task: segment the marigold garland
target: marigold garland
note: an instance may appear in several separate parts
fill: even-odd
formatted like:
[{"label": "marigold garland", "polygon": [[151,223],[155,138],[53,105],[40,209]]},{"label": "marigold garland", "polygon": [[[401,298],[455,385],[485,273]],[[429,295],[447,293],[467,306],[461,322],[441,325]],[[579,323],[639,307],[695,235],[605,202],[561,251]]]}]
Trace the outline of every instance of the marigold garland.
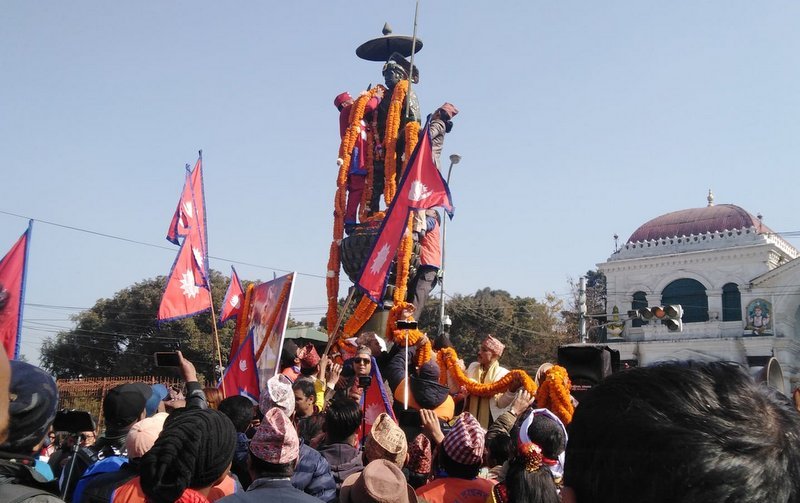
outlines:
[{"label": "marigold garland", "polygon": [[279,314],[281,312],[289,292],[290,287],[293,280],[291,281],[285,281],[275,307],[266,326],[266,329],[264,339],[261,343],[255,355],[255,359],[257,362],[266,346],[266,344],[269,339]]},{"label": "marigold garland", "polygon": [[406,231],[403,236],[397,252],[396,263],[395,288],[393,294],[393,302],[398,303],[406,300],[411,260],[413,252],[413,213],[409,212]]},{"label": "marigold garland", "polygon": [[328,266],[326,274],[326,288],[328,301],[327,318],[327,326],[329,334],[335,329],[338,300],[340,260],[339,245],[344,235],[344,215],[346,204],[346,189],[352,151],[361,129],[361,123],[367,103],[378,91],[377,87],[361,95],[350,108],[349,125],[340,144],[338,164],[339,168],[337,175],[337,189],[334,201],[334,219],[333,238],[330,248]]},{"label": "marigold garland", "polygon": [[415,121],[409,121],[405,127],[405,146],[404,157],[405,163],[407,163],[418,142],[419,138],[420,124]]},{"label": "marigold garland", "polygon": [[537,387],[534,381],[524,370],[518,369],[512,370],[501,379],[492,383],[479,383],[472,379],[468,378],[462,369],[457,365],[458,357],[456,351],[452,348],[442,348],[437,355],[437,361],[440,366],[440,380],[442,374],[449,373],[461,385],[465,387],[469,394],[481,397],[490,397],[506,391],[514,384],[519,384],[532,395],[536,395]]},{"label": "marigold garland", "polygon": [[384,201],[387,207],[388,207],[395,196],[396,190],[396,180],[397,160],[396,145],[399,134],[399,130],[401,125],[403,105],[407,94],[409,84],[409,80],[402,80],[395,85],[391,99],[386,120],[384,138],[385,155],[384,156]]},{"label": "marigold garland", "polygon": [[545,377],[536,395],[536,402],[538,406],[547,408],[553,412],[565,424],[570,424],[574,411],[574,407],[570,398],[571,381],[565,368],[561,366],[556,365],[545,372]]},{"label": "marigold garland", "polygon": [[[373,192],[374,174],[374,163],[376,159],[375,152],[377,143],[379,149],[382,149],[377,131],[377,113],[373,113],[368,131],[367,140],[367,150],[365,160],[365,165],[367,172],[360,202],[359,217],[359,222],[365,222],[370,215],[370,211],[376,211],[379,209],[370,207]],[[378,152],[378,160],[382,160],[382,152]]]},{"label": "marigold garland", "polygon": [[359,302],[353,314],[346,322],[343,329],[344,337],[353,337],[359,329],[365,324],[376,310],[377,306],[368,296],[364,295]]},{"label": "marigold garland", "polygon": [[244,297],[244,302],[243,306],[245,306],[241,314],[237,318],[234,333],[235,338],[232,342],[232,351],[230,356],[232,356],[246,338],[248,326],[249,307],[251,302],[253,289],[255,285],[251,283],[247,286]]}]

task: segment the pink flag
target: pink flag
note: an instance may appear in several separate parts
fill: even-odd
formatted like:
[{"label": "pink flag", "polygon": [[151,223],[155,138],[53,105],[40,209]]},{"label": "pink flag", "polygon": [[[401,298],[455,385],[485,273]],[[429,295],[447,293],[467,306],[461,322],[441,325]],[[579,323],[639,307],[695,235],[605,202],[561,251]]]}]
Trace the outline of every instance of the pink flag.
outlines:
[{"label": "pink flag", "polygon": [[11,249],[0,262],[0,284],[3,288],[0,292],[0,304],[5,304],[4,308],[0,310],[0,339],[8,356],[15,360],[19,355],[22,313],[24,302],[24,291],[27,260],[27,253],[32,227],[32,220],[26,231],[17,241]]},{"label": "pink flag", "polygon": [[223,303],[220,311],[219,326],[229,319],[240,315],[242,310],[242,306],[244,299],[244,294],[242,286],[235,269],[231,265],[231,280],[223,300]]},{"label": "pink flag", "polygon": [[185,237],[188,233],[189,227],[195,216],[194,203],[192,199],[191,180],[189,166],[187,163],[184,185],[181,196],[169,227],[166,238],[169,241],[180,246],[180,237]]},{"label": "pink flag", "polygon": [[418,144],[413,153],[397,190],[396,196],[388,209],[373,247],[361,273],[357,286],[373,301],[380,304],[385,290],[390,266],[407,226],[408,218],[411,210],[443,206],[452,219],[453,209],[449,189],[435,165],[432,154],[429,125],[425,125]]},{"label": "pink flag", "polygon": [[236,394],[246,396],[255,402],[259,401],[259,389],[257,368],[255,359],[253,337],[251,333],[239,348],[235,355],[231,359],[228,367],[225,371],[220,386],[225,396],[232,396]]},{"label": "pink flag", "polygon": [[159,309],[158,316],[158,321],[167,321],[187,317],[211,308],[211,297],[208,288],[198,283],[197,279],[203,277],[200,263],[202,259],[201,252],[194,241],[198,238],[196,233],[189,233],[184,240],[177,257],[170,272]]},{"label": "pink flag", "polygon": [[202,169],[202,150],[193,170],[189,172],[187,164],[187,174],[179,203],[167,233],[167,240],[180,245],[179,238],[187,236],[191,232],[196,232],[199,236],[195,241],[195,245],[201,252],[203,259],[200,264],[203,280],[202,284],[207,284],[208,259],[207,236],[205,209],[204,187]]}]

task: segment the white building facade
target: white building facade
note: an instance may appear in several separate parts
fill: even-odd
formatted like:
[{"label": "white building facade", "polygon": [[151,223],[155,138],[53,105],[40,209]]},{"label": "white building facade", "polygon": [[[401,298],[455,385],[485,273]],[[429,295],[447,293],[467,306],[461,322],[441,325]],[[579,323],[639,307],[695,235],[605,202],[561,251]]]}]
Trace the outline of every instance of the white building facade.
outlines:
[{"label": "white building facade", "polygon": [[730,204],[713,205],[713,196],[709,193],[708,206],[672,212],[649,221],[637,229],[623,246],[597,268],[606,275],[608,317],[617,308],[625,319],[627,311],[648,306],[680,304],[684,310],[682,332],[670,332],[660,323],[626,320],[620,330],[609,330],[608,345],[620,351],[621,360],[640,366],[660,361],[682,359],[722,359],[760,368],[772,355],[780,362],[788,392],[800,386],[800,252],[744,209]]}]

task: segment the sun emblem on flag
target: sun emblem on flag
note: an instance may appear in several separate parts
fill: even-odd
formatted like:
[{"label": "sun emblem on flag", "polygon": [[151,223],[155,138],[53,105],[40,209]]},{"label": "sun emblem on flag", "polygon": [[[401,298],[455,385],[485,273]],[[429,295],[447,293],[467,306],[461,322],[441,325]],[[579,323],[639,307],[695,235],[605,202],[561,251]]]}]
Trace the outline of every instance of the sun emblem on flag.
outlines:
[{"label": "sun emblem on flag", "polygon": [[231,307],[236,308],[239,306],[240,300],[239,295],[233,295],[229,301],[230,306],[231,304]]},{"label": "sun emblem on flag", "polygon": [[389,249],[390,248],[388,244],[384,244],[382,248],[381,248],[370,266],[370,270],[371,274],[377,274],[382,270],[384,265],[388,259]]},{"label": "sun emblem on flag", "polygon": [[196,286],[192,272],[187,270],[183,274],[180,279],[182,292],[186,297],[191,298],[196,297],[199,292],[199,288]]},{"label": "sun emblem on flag", "polygon": [[418,180],[414,180],[411,184],[408,194],[408,199],[412,201],[420,201],[430,196],[433,191],[431,190],[424,184]]},{"label": "sun emblem on flag", "polygon": [[244,372],[247,371],[247,362],[245,359],[241,359],[239,362],[239,367],[240,371]]}]

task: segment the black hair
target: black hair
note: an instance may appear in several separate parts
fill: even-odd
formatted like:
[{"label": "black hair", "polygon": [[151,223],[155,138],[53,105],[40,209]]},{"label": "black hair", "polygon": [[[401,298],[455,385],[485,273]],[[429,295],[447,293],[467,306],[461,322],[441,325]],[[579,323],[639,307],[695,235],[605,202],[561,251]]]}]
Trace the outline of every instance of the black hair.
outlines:
[{"label": "black hair", "polygon": [[248,429],[253,418],[254,414],[254,409],[252,401],[246,397],[239,395],[234,395],[226,398],[219,403],[218,410],[227,416],[232,421],[237,432],[243,433]]},{"label": "black hair", "polygon": [[488,451],[489,457],[492,466],[500,465],[509,459],[509,455],[512,448],[512,439],[507,435],[495,435],[486,444],[486,448]]},{"label": "black hair", "polygon": [[482,463],[480,462],[474,464],[466,465],[453,460],[440,445],[438,459],[439,465],[447,474],[450,477],[465,479],[474,479],[478,474]]},{"label": "black hair", "polygon": [[[543,415],[536,415],[533,419],[527,431],[529,439],[538,445],[542,450],[543,456],[551,459],[555,459],[565,450],[566,444],[566,436],[562,426],[547,416]],[[519,439],[519,428],[528,415],[532,413],[532,409],[530,409],[521,416],[512,428],[510,434],[512,439]],[[516,450],[517,445],[511,447]]]},{"label": "black hair", "polygon": [[291,478],[295,470],[295,462],[281,463],[277,464],[267,462],[257,457],[251,452],[249,452],[250,468],[254,475],[253,480],[260,478]]},{"label": "black hair", "polygon": [[433,349],[437,351],[445,348],[449,348],[454,347],[450,339],[448,332],[441,332],[435,339],[433,343]]},{"label": "black hair", "polygon": [[297,357],[298,346],[292,341],[288,339],[284,341],[281,353],[280,360],[280,364],[281,368],[285,368],[293,366]]},{"label": "black hair", "polygon": [[770,501],[798,501],[800,497],[800,415],[783,400],[779,400],[756,385],[747,373],[735,364],[720,362],[673,362],[650,367],[632,369],[609,376],[585,395],[570,424],[570,440],[566,451],[565,484],[574,490],[578,501],[604,502],[609,501],[687,502],[728,501],[751,503]]},{"label": "black hair", "polygon": [[314,382],[308,379],[299,379],[293,383],[292,387],[293,391],[300,390],[305,397],[307,398],[316,396],[316,392]]},{"label": "black hair", "polygon": [[301,366],[300,373],[302,376],[309,377],[315,375],[318,371],[318,366],[309,367],[305,367]]},{"label": "black hair", "polygon": [[347,398],[335,398],[325,411],[325,429],[328,443],[333,443],[342,442],[355,433],[361,424],[362,414],[358,404],[354,400]]},{"label": "black hair", "polygon": [[550,470],[545,464],[534,471],[528,471],[525,467],[525,460],[520,456],[510,462],[505,480],[509,501],[521,501],[533,503],[559,503],[560,499],[556,484]]}]

